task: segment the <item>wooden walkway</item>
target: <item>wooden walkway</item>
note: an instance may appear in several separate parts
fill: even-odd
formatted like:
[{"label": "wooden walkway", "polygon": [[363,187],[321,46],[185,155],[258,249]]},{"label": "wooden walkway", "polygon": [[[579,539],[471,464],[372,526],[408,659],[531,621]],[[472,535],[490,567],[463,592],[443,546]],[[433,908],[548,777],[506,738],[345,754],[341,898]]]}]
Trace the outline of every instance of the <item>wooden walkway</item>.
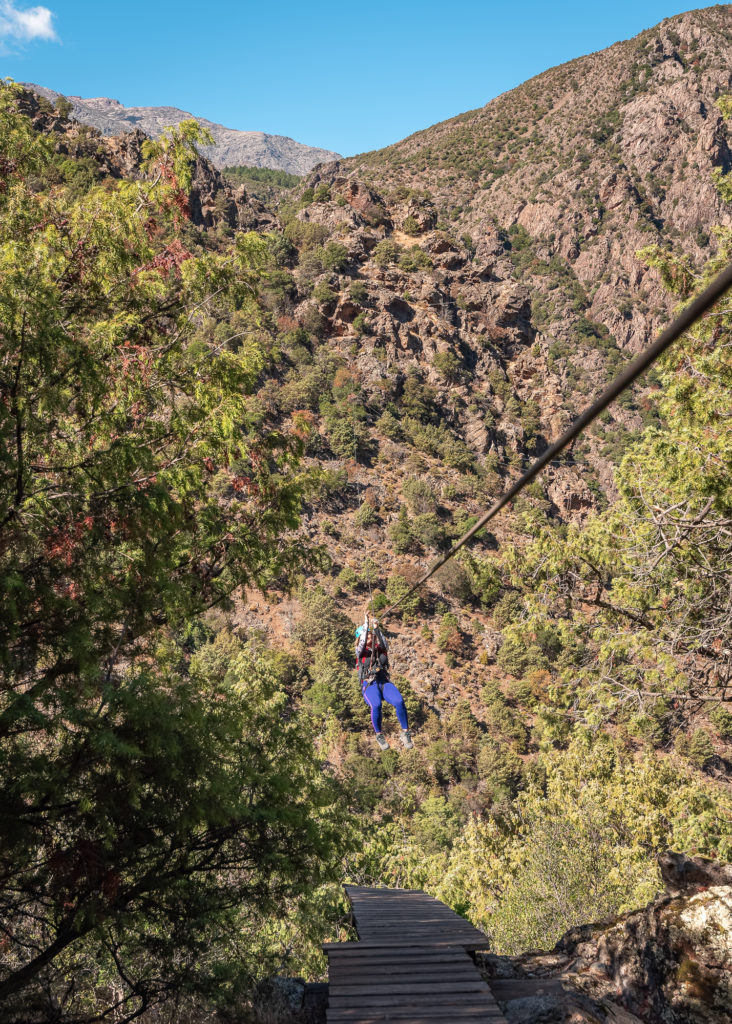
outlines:
[{"label": "wooden walkway", "polygon": [[388,1021],[403,1024],[449,1024],[467,1020],[473,1024],[506,1024],[488,987],[467,952],[488,946],[486,936],[439,901],[418,890],[386,889],[346,886],[359,938],[358,942],[330,943],[323,945],[329,961],[329,1002],[326,1024],[383,1024]]}]

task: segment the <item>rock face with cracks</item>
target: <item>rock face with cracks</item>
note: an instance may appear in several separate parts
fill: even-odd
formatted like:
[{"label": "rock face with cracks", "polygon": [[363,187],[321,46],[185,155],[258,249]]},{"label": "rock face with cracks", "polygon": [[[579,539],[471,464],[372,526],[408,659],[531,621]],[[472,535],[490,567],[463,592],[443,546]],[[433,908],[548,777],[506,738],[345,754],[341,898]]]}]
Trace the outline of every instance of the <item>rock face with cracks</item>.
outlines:
[{"label": "rock face with cracks", "polygon": [[482,967],[504,1008],[508,1020],[530,1024],[555,1024],[613,1022],[620,1024],[728,1024],[732,1021],[732,866],[670,852],[660,859],[665,878],[674,865],[668,891],[648,906],[608,922],[571,929],[550,953],[532,952],[513,958],[489,955],[482,958]]}]

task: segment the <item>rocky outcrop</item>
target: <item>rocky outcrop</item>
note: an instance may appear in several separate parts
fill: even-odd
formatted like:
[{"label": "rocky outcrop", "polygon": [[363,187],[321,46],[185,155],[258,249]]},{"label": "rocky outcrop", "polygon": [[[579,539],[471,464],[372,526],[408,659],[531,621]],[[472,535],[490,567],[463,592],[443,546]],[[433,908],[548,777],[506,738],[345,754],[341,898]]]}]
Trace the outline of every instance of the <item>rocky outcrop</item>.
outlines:
[{"label": "rocky outcrop", "polygon": [[[290,138],[257,131],[240,131],[200,118],[196,118],[200,125],[210,131],[215,141],[214,145],[203,149],[203,153],[218,168],[242,165],[278,169],[299,175],[305,174],[319,163],[338,159],[338,154],[331,151],[298,143]],[[68,98],[73,106],[72,115],[77,121],[95,128],[104,136],[122,135],[138,128],[153,139],[159,137],[165,128],[196,116],[176,107],[125,107],[119,101],[106,97],[85,98],[73,96]],[[27,82],[25,87],[53,103],[60,94],[50,89]]]},{"label": "rocky outcrop", "polygon": [[[59,114],[47,104],[39,101],[34,92],[22,92],[19,97],[19,108],[30,117],[35,127],[53,138],[56,152],[76,158],[89,158],[97,164],[100,176],[127,180],[142,175],[143,146],[148,136],[139,128],[111,137],[102,137],[98,131]],[[232,186],[204,156],[195,161],[191,188],[188,199],[191,219],[196,226],[202,228],[215,228],[221,226],[231,230],[270,230],[277,225],[277,218],[259,202],[248,195],[244,188]]]},{"label": "rocky outcrop", "polygon": [[497,998],[501,1001],[508,1020],[532,1024],[555,1024],[613,1022],[620,1024],[728,1024],[732,1021],[732,866],[670,852],[659,859],[670,890],[642,910],[624,915],[611,922],[571,929],[550,953],[533,952],[514,958],[488,955],[482,959],[483,968]]},{"label": "rocky outcrop", "polygon": [[[656,241],[686,252],[693,263],[699,263],[713,245],[712,226],[732,223],[732,215],[711,180],[714,171],[728,172],[732,164],[728,127],[716,101],[732,88],[729,48],[732,14],[726,5],[672,17],[632,39],[550,70],[489,102],[486,106],[428,128],[388,148],[339,162],[338,173],[367,179],[383,193],[411,190],[413,208],[400,210],[398,224],[411,214],[411,229],[420,230],[420,205],[428,194],[439,219],[459,237],[466,233],[478,244],[498,227],[506,231],[519,227],[531,238],[534,260],[522,259],[516,270],[533,291],[548,296],[542,311],[554,337],[570,336],[579,314],[606,327],[621,349],[636,353],[665,319],[673,305],[656,272],[647,268],[636,253]],[[570,273],[586,292],[584,300],[575,288],[563,302],[559,288]]]},{"label": "rocky outcrop", "polygon": [[688,857],[668,850],[658,858],[665,889],[669,894],[674,895],[693,889],[697,890],[715,886],[732,886],[732,865],[724,864],[702,857]]}]

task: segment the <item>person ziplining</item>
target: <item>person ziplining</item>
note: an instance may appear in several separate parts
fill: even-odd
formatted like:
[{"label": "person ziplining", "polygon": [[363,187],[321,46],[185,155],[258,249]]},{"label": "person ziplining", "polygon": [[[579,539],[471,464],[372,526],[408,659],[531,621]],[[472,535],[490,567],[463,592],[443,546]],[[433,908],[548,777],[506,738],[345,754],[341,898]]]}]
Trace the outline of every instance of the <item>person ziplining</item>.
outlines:
[{"label": "person ziplining", "polygon": [[[706,289],[684,308],[651,345],[634,358],[611,382],[602,393],[530,467],[448,551],[429,567],[424,575],[382,613],[385,618],[420,588],[507,505],[549,464],[565,449],[622,393],[649,368],[670,345],[699,319],[732,287],[732,263],[713,279]],[[403,698],[388,676],[388,646],[377,621],[371,622],[367,608],[364,624],[356,629],[356,656],[364,699],[369,706],[377,741],[382,750],[390,749],[381,729],[383,699],[394,705],[402,730],[401,739],[405,748],[413,747]]]},{"label": "person ziplining", "polygon": [[409,728],[406,707],[401,693],[389,677],[388,645],[377,620],[371,620],[367,607],[363,624],[356,629],[356,644],[355,651],[360,683],[364,700],[370,706],[372,724],[376,735],[376,741],[382,750],[389,750],[389,744],[382,731],[382,706],[384,699],[394,707],[401,729],[401,742],[405,748],[411,749],[413,744]]}]

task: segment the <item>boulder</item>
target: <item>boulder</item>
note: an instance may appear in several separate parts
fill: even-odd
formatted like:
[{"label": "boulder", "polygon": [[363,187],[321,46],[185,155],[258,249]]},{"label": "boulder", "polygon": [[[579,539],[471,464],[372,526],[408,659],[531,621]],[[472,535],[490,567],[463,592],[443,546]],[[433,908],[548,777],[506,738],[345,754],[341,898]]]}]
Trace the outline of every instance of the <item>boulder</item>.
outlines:
[{"label": "boulder", "polygon": [[517,957],[480,956],[479,964],[508,1020],[531,1024],[578,1024],[582,1022],[632,1024],[732,1024],[732,866],[707,859],[668,852],[658,858],[668,890],[643,909],[625,914],[608,922],[574,928],[566,933],[551,952],[532,951]]}]

